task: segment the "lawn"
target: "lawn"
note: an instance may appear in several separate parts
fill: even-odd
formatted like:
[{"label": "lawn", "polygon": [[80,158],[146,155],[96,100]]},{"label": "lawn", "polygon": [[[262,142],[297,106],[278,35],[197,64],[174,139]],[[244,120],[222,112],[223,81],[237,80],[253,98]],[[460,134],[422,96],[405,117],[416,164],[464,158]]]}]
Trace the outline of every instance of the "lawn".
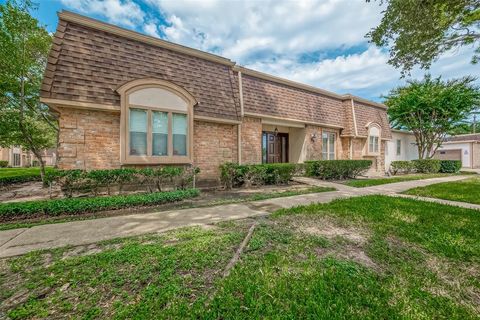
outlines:
[{"label": "lawn", "polygon": [[[23,168],[0,168],[0,178],[5,177],[11,177],[23,175],[36,175],[40,176],[40,168],[38,167],[33,167],[25,168],[21,167]],[[46,171],[54,169],[51,167],[46,167]]]},{"label": "lawn", "polygon": [[282,210],[269,217],[259,218],[257,226],[241,258],[227,277],[222,277],[223,271],[254,221],[250,219],[220,223],[207,228],[185,228],[162,234],[116,240],[94,245],[30,253],[24,256],[0,260],[0,309],[13,319],[52,317],[138,319],[160,318],[165,319],[201,318],[206,319],[291,319],[296,318],[325,319],[365,318],[386,319],[404,318],[417,319],[478,319],[480,286],[480,216],[477,211],[408,199],[379,196],[366,196],[334,201],[330,203]]},{"label": "lawn", "polygon": [[408,190],[402,193],[412,195],[443,199],[448,200],[464,202],[476,204],[480,204],[480,178],[476,177],[470,179],[453,182],[440,183],[431,185],[424,187],[419,187]]},{"label": "lawn", "polygon": [[352,187],[356,187],[361,188],[366,187],[386,184],[398,182],[427,179],[450,176],[454,174],[438,173],[433,174],[413,174],[401,176],[395,176],[387,178],[360,179],[346,181],[345,184]]}]

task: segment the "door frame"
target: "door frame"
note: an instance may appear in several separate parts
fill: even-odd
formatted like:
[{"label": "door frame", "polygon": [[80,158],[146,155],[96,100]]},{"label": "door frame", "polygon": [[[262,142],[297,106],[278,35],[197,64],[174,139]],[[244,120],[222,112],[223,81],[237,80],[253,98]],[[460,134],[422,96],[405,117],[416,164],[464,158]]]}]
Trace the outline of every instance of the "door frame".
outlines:
[{"label": "door frame", "polygon": [[[268,135],[274,135],[276,138],[281,137],[286,137],[285,151],[282,147],[281,150],[280,159],[282,159],[282,153],[285,152],[285,162],[277,162],[280,163],[289,163],[289,133],[278,132],[275,136],[275,132],[271,131],[263,131],[262,129],[261,145],[262,143],[262,163],[273,163],[268,161]],[[264,146],[264,136],[265,134],[267,137],[266,141],[267,145]],[[281,145],[281,139],[277,139],[279,140],[274,142],[276,143],[280,143],[280,147]],[[264,147],[265,147],[265,151],[266,153],[264,157],[263,153]]]}]

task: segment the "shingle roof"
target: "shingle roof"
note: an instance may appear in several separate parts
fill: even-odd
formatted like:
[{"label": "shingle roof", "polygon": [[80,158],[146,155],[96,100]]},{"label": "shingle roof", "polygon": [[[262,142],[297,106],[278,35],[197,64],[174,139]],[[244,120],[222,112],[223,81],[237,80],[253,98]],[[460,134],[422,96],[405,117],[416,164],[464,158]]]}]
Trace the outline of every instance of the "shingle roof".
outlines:
[{"label": "shingle roof", "polygon": [[451,142],[462,141],[480,141],[480,133],[476,133],[478,134],[469,134],[454,136],[447,137],[446,136],[445,141]]}]

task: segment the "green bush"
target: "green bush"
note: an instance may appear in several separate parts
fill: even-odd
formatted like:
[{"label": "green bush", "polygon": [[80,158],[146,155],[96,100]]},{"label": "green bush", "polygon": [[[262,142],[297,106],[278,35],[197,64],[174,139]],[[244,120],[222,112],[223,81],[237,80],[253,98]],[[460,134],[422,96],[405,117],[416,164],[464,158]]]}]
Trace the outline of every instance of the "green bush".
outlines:
[{"label": "green bush", "polygon": [[415,168],[413,162],[409,161],[393,161],[391,164],[391,168],[393,175],[396,175],[398,173],[402,173],[407,174],[412,172]]},{"label": "green bush", "polygon": [[440,160],[440,172],[443,173],[455,173],[459,172],[462,166],[462,162],[459,160]]},{"label": "green bush", "polygon": [[240,165],[233,163],[225,163],[220,166],[222,184],[228,189],[241,186],[249,187],[253,185],[264,185],[287,184],[291,179],[298,169],[296,164],[287,163],[265,164]]},{"label": "green bush", "polygon": [[420,159],[416,160],[412,160],[413,165],[417,173],[438,173],[440,170],[440,160],[434,159]]},{"label": "green bush", "polygon": [[4,160],[0,160],[0,168],[6,168],[8,165],[8,161]]},{"label": "green bush", "polygon": [[89,198],[71,198],[48,200],[8,203],[0,204],[0,221],[6,221],[19,218],[29,218],[37,216],[47,216],[70,215],[85,213],[92,213],[107,210],[113,210],[137,206],[150,206],[174,202],[199,195],[198,189],[185,189],[165,192],[149,193],[143,194],[123,195]]},{"label": "green bush", "polygon": [[314,161],[305,161],[305,175],[310,176],[318,177],[325,180],[331,180],[329,179],[339,180],[351,178],[354,178],[368,170],[372,164],[372,160],[318,160]]},{"label": "green bush", "polygon": [[71,197],[75,193],[91,193],[97,196],[102,190],[106,190],[108,194],[111,194],[111,189],[116,185],[122,191],[125,185],[132,185],[145,187],[151,192],[158,191],[162,191],[167,187],[171,187],[177,189],[183,189],[191,187],[195,175],[199,173],[199,169],[195,167],[187,168],[183,167],[165,166],[166,167],[146,168],[138,169],[130,168],[126,168],[107,170],[93,170],[89,171],[75,170],[56,170],[48,174],[46,178],[49,183],[56,183],[60,185],[62,191],[66,197]]}]

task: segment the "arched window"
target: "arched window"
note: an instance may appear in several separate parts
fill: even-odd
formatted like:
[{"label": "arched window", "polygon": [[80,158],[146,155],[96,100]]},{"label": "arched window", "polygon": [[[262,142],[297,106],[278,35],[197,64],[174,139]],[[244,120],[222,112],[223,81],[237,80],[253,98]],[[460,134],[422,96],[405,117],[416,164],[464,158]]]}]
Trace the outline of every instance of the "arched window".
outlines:
[{"label": "arched window", "polygon": [[376,155],[380,154],[380,150],[379,143],[380,145],[381,128],[378,124],[372,123],[368,125],[368,154],[372,155]]},{"label": "arched window", "polygon": [[193,106],[197,103],[192,95],[182,88],[172,83],[156,79],[143,79],[130,82],[120,87],[117,91],[121,96],[121,155],[122,163],[129,164],[136,164],[191,163],[193,158]]}]

